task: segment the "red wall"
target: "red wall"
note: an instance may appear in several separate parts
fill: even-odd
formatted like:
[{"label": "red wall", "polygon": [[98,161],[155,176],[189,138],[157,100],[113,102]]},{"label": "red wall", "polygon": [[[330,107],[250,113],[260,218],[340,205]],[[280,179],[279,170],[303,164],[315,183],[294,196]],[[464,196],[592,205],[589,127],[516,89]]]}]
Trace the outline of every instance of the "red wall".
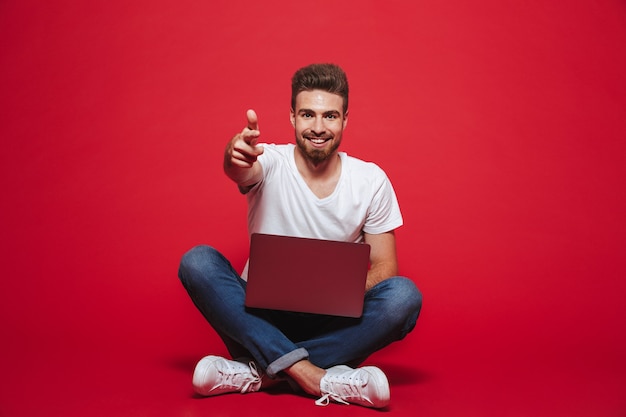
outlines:
[{"label": "red wall", "polygon": [[192,346],[202,322],[175,280],[180,255],[195,243],[213,243],[240,266],[245,258],[245,202],[220,171],[224,143],[245,125],[245,109],[256,108],[264,141],[286,142],[293,138],[289,120],[289,77],[300,66],[317,61],[337,62],[347,71],[351,84],[350,119],[343,150],[383,166],[395,185],[406,223],[398,232],[400,269],[420,286],[425,298],[423,314],[412,343],[421,346],[419,361],[446,364],[453,358],[473,369],[487,363],[494,369],[520,362],[570,369],[574,366],[626,375],[625,296],[626,157],[626,6],[620,1],[358,2],[197,2],[186,1],[84,2],[4,1],[0,3],[0,214],[2,233],[0,253],[0,323],[5,340],[2,367],[12,368],[45,345],[54,352],[119,351],[172,344],[173,339]]}]

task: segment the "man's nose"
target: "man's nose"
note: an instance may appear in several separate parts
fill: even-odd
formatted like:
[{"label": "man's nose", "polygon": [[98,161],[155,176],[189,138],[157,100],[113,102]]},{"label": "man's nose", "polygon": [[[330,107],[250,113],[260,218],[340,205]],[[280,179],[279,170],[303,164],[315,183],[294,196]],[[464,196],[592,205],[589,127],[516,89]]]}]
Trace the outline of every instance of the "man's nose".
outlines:
[{"label": "man's nose", "polygon": [[312,129],[314,133],[319,135],[325,133],[325,128],[323,118],[319,117],[318,116],[315,120],[314,124]]}]

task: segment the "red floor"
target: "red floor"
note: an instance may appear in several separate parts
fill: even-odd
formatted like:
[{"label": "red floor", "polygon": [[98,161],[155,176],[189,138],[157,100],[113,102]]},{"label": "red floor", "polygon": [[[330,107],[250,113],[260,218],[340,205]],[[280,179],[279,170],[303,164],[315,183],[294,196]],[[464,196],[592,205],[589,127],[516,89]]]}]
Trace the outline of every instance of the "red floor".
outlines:
[{"label": "red floor", "polygon": [[297,67],[315,61],[334,61],[346,68],[351,83],[350,118],[342,149],[383,166],[394,183],[406,223],[397,233],[401,272],[415,280],[424,295],[424,308],[415,331],[404,340],[369,358],[389,374],[393,400],[388,412],[398,416],[626,417],[626,261],[624,255],[626,228],[626,10],[620,1],[358,2],[321,1],[316,3],[137,0],[98,2],[2,0],[0,10],[0,416],[254,416],[373,415],[379,412],[354,406],[315,407],[313,399],[278,391],[204,399],[194,397],[190,385],[193,366],[204,354],[225,354],[223,346],[189,301],[175,275],[181,254],[195,243],[212,243],[240,267],[246,251],[244,200],[220,171],[224,142],[242,128],[246,108],[256,108],[264,141],[284,142],[293,137],[288,118],[289,78]]},{"label": "red floor", "polygon": [[[238,416],[248,413],[264,416],[321,415],[372,415],[375,411],[354,406],[331,405],[323,409],[315,406],[313,399],[295,395],[285,390],[210,398],[196,398],[190,389],[190,375],[197,359],[208,353],[224,354],[224,349],[191,308],[181,303],[183,296],[173,287],[171,300],[144,304],[145,310],[154,309],[155,314],[128,309],[119,314],[127,305],[110,306],[118,310],[116,323],[108,326],[117,327],[122,334],[110,329],[96,330],[75,329],[73,334],[58,333],[54,330],[12,336],[4,345],[1,366],[3,370],[3,385],[0,394],[0,416]],[[450,323],[438,322],[432,309],[427,309],[417,330],[405,340],[372,357],[370,362],[378,365],[387,372],[392,388],[392,405],[384,411],[399,415],[450,416],[622,416],[626,408],[623,393],[626,382],[626,372],[622,352],[584,352],[589,347],[569,345],[564,341],[552,340],[560,346],[517,346],[510,331],[489,337],[483,334],[472,337],[466,329],[457,329],[458,334],[446,334],[437,327],[453,328]]]}]

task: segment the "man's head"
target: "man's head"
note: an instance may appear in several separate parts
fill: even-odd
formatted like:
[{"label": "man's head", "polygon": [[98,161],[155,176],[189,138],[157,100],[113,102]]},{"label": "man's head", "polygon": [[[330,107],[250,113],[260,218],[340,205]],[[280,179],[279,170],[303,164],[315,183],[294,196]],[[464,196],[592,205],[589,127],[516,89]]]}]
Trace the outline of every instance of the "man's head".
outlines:
[{"label": "man's head", "polygon": [[307,161],[316,166],[331,161],[336,154],[342,139],[342,133],[347,123],[348,85],[346,75],[338,66],[330,64],[313,64],[298,70],[292,80],[292,100],[290,116],[292,125],[294,126],[296,143],[299,154]]},{"label": "man's head", "polygon": [[292,110],[295,109],[296,98],[299,93],[303,91],[321,90],[341,96],[343,100],[343,113],[346,114],[348,110],[348,96],[349,90],[348,81],[345,72],[338,66],[334,64],[312,64],[298,70],[292,78],[292,85],[291,106]]}]

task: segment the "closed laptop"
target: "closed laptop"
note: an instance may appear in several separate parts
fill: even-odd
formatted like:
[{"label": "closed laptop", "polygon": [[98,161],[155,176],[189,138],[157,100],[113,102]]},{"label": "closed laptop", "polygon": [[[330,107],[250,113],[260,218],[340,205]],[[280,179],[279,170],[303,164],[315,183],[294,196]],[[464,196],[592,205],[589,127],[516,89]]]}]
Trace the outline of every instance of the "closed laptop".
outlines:
[{"label": "closed laptop", "polygon": [[362,312],[369,261],[370,248],[368,244],[262,234],[254,233],[251,237],[248,277],[245,306],[249,307],[350,317],[360,317]]}]

